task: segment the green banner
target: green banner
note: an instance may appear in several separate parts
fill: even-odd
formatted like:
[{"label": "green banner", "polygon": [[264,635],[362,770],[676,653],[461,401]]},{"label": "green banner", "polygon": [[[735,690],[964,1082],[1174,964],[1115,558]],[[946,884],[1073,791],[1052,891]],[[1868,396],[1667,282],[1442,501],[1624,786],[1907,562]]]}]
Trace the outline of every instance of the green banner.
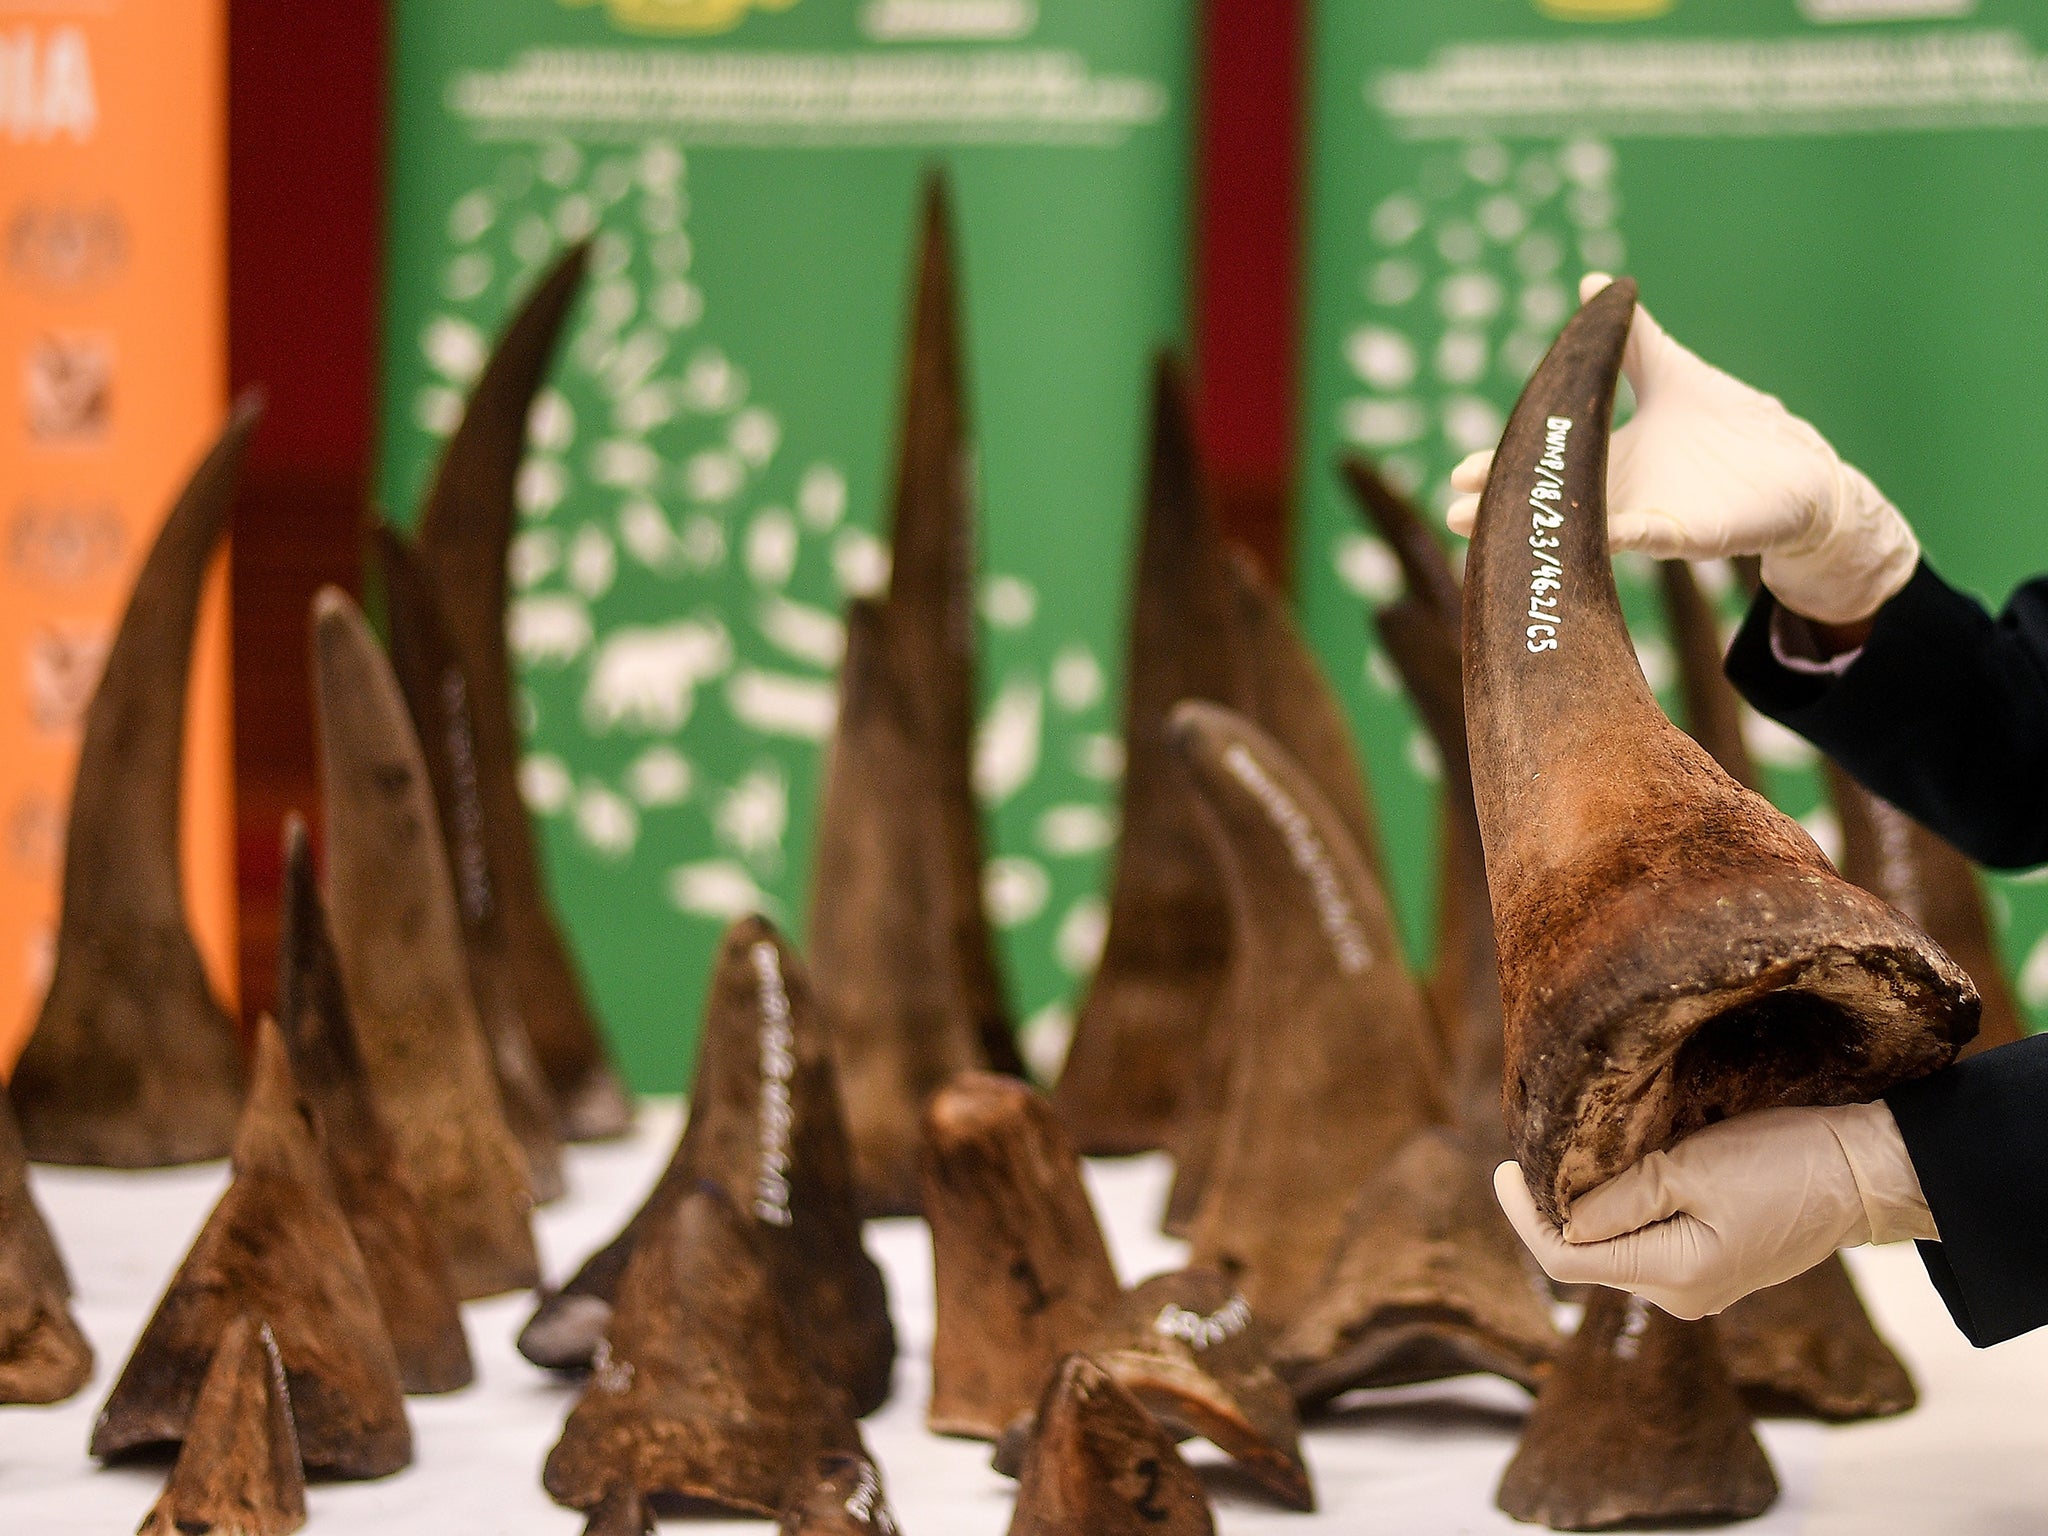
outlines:
[{"label": "green banner", "polygon": [[[1345,693],[1369,755],[1409,931],[1428,932],[1435,759],[1386,657],[1368,639],[1368,611],[1400,583],[1389,552],[1362,532],[1332,471],[1341,450],[1362,449],[1437,511],[1448,502],[1447,472],[1469,450],[1493,445],[1518,389],[1576,302],[1577,278],[1590,268],[1632,273],[1673,335],[1808,417],[1900,504],[1945,576],[1999,604],[2016,581],[2048,568],[2048,523],[2036,508],[2048,458],[2048,10],[2031,0],[1437,0],[1423,7],[1322,2],[1315,25],[1310,305],[1299,583],[1309,629]],[[2005,957],[2037,1022],[2048,1019],[2048,889],[2025,877],[1993,882]],[[1753,741],[1776,798],[1832,850],[1838,840],[1805,743],[1755,717]],[[1647,561],[1623,557],[1617,571],[1647,677],[1675,709],[1674,669]]]},{"label": "green banner", "polygon": [[976,776],[995,830],[988,888],[1028,1046],[1058,1052],[1070,1000],[1101,944],[1100,864],[1114,833],[1123,590],[1141,458],[1147,356],[1185,331],[1192,0],[399,0],[380,486],[384,507],[404,520],[511,305],[566,241],[595,236],[592,275],[529,431],[509,617],[528,747],[521,780],[541,827],[552,882],[594,995],[636,1086],[672,1089],[686,1078],[711,947],[728,917],[757,908],[800,931],[821,751],[831,732],[843,600],[887,583],[886,515],[919,183],[934,162],[950,168],[961,243],[980,481],[984,720]]}]

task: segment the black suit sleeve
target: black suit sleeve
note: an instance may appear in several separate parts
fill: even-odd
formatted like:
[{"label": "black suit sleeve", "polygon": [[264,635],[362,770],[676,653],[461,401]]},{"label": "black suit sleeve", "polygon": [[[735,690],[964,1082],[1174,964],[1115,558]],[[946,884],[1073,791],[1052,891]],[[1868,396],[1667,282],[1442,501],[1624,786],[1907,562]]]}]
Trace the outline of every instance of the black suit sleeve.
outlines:
[{"label": "black suit sleeve", "polygon": [[1776,605],[1768,591],[1760,592],[1727,658],[1729,678],[1755,707],[1821,747],[1865,787],[1935,830],[1978,862],[2000,869],[2048,864],[2048,577],[2021,586],[1996,621],[1975,601],[1947,586],[1923,560],[1905,588],[1881,609],[1863,653],[1838,677],[1815,676],[1787,668],[1774,656],[1769,635]]},{"label": "black suit sleeve", "polygon": [[[1998,619],[1941,581],[1923,560],[1906,587],[1880,610],[1862,654],[1838,676],[1817,676],[1785,667],[1772,652],[1771,629],[1777,604],[1761,591],[1730,652],[1727,673],[1751,704],[1823,748],[1860,783],[1938,832],[1982,864],[2011,868],[2048,863],[2048,577],[2021,586]],[[1980,1348],[2048,1324],[2048,1034],[1980,1055],[1887,1095],[1943,1240],[1919,1245],[1927,1270],[1962,1332]]]},{"label": "black suit sleeve", "polygon": [[2048,1135],[2044,1135],[2044,1111],[2048,1109],[2048,1035],[2039,1035],[1982,1054],[1885,1096],[1900,1128],[1942,1240],[1918,1245],[1928,1273],[1958,1325],[1972,1344],[1983,1348],[2048,1324]]}]

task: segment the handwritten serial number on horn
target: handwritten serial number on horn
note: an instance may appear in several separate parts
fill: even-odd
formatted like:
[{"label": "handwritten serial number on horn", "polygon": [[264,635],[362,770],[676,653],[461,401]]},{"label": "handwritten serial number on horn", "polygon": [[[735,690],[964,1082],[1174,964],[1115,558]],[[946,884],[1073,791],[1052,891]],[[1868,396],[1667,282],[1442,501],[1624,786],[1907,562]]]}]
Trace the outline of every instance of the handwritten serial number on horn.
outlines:
[{"label": "handwritten serial number on horn", "polygon": [[793,1112],[791,1084],[795,1068],[791,1011],[775,945],[764,941],[754,944],[750,955],[758,979],[761,1010],[760,1054],[761,1084],[759,1119],[760,1157],[753,1208],[757,1219],[782,1228],[791,1225],[789,1170]]},{"label": "handwritten serial number on horn", "polygon": [[1154,1320],[1153,1330],[1163,1337],[1180,1340],[1200,1352],[1238,1336],[1249,1326],[1252,1314],[1246,1298],[1238,1292],[1217,1312],[1204,1316],[1173,1303],[1166,1304]]},{"label": "handwritten serial number on horn", "polygon": [[1527,648],[1533,655],[1560,649],[1562,574],[1558,532],[1565,520],[1563,482],[1567,441],[1574,424],[1572,418],[1554,417],[1546,418],[1544,450],[1535,467],[1536,481],[1529,496],[1532,528],[1528,543],[1535,561],[1530,577],[1526,635]]}]

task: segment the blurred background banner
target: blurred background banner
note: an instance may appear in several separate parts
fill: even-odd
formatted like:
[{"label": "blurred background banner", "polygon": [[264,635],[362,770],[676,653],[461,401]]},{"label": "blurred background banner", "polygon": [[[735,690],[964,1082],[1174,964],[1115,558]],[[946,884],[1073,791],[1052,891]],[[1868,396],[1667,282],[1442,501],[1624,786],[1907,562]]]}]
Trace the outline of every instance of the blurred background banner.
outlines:
[{"label": "blurred background banner", "polygon": [[[222,424],[225,384],[225,0],[13,0],[0,16],[0,379],[0,776],[0,1065],[13,1061],[41,1003],[52,959],[67,810],[82,720],[133,580],[171,501]],[[203,607],[189,706],[184,857],[191,922],[220,995],[233,1001],[235,907],[225,574],[224,564]]]},{"label": "blurred background banner", "polygon": [[[1307,621],[1367,744],[1411,934],[1429,931],[1432,754],[1361,611],[1399,588],[1392,558],[1360,528],[1332,470],[1341,450],[1362,450],[1440,511],[1450,468],[1469,450],[1492,446],[1523,380],[1571,309],[1584,270],[1628,271],[1677,338],[1806,415],[1905,509],[1942,574],[1999,605],[2016,581],[2048,568],[2048,262],[2048,10],[2025,0],[1438,0],[1426,6],[1326,4],[1316,7],[1301,523],[1295,565]],[[2048,887],[2000,879],[1992,891],[2006,958],[2037,1021],[2048,1017]],[[1805,745],[1752,715],[1753,744],[1778,799],[1833,853],[1839,843]],[[1675,678],[1647,561],[1623,558],[1619,575],[1647,676],[1669,703]],[[1731,619],[1741,608],[1724,572],[1719,587]]]},{"label": "blurred background banner", "polygon": [[710,951],[725,921],[757,906],[800,931],[821,755],[831,731],[844,599],[886,582],[885,531],[920,179],[935,162],[952,171],[980,474],[984,728],[976,773],[995,820],[990,905],[1006,946],[1013,1005],[1036,1039],[1054,1042],[1101,941],[1101,860],[1113,837],[1126,555],[1140,477],[1148,354],[1184,337],[1186,308],[1194,0],[501,0],[402,0],[396,5],[380,501],[407,523],[465,392],[515,301],[565,243],[594,234],[592,274],[534,418],[520,487],[511,620],[528,744],[522,783],[541,825],[554,889],[600,1008],[637,1087],[675,1087],[685,1079]]}]

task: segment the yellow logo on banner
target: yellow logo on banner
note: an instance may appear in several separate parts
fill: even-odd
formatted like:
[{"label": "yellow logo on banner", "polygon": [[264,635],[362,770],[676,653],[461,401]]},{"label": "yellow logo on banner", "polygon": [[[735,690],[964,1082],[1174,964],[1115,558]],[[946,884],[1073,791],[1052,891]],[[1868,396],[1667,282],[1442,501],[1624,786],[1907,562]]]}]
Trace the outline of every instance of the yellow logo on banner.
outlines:
[{"label": "yellow logo on banner", "polygon": [[1613,21],[1645,19],[1663,15],[1672,9],[1677,0],[1536,0],[1537,9],[1556,19],[1578,21]]},{"label": "yellow logo on banner", "polygon": [[[775,11],[790,9],[799,0],[602,0],[614,23],[629,30],[654,33],[685,34],[708,34],[728,31],[739,25],[752,10]],[[599,0],[563,0],[564,4],[578,7],[596,4]]]}]

